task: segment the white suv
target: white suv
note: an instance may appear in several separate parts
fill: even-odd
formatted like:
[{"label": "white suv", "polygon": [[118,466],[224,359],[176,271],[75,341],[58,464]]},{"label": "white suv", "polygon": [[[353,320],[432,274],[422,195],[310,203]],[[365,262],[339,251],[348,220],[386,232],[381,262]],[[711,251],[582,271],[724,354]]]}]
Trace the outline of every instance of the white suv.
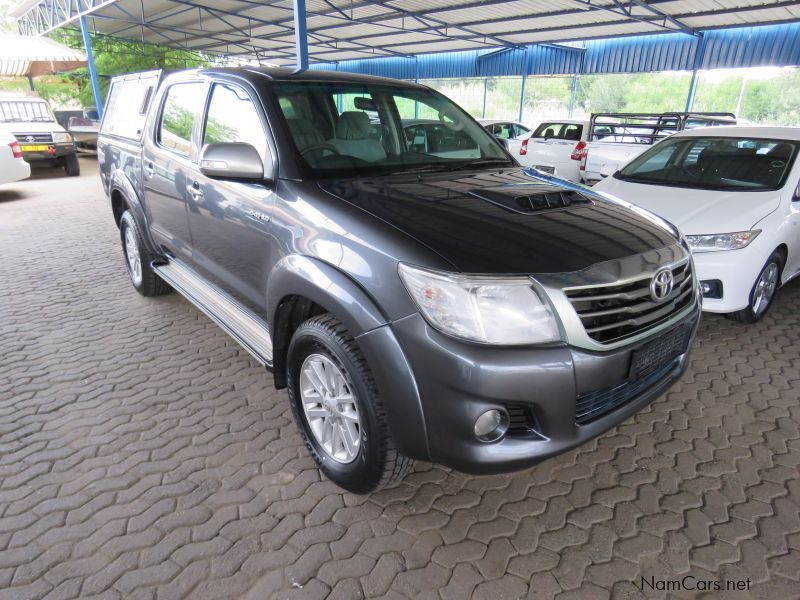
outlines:
[{"label": "white suv", "polygon": [[24,160],[28,163],[63,167],[67,175],[76,176],[80,174],[80,167],[73,138],[57,121],[48,103],[43,99],[35,95],[20,93],[0,93],[0,121],[13,135],[17,141]]}]

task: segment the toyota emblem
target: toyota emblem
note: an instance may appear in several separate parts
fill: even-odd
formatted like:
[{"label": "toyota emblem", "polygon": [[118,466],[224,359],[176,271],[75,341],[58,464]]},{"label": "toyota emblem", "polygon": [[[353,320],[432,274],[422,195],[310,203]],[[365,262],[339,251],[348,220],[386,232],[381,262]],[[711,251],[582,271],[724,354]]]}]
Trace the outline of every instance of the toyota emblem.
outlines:
[{"label": "toyota emblem", "polygon": [[674,277],[670,268],[663,268],[655,273],[650,284],[650,294],[652,299],[657,302],[663,302],[669,297],[674,287]]},{"label": "toyota emblem", "polygon": [[29,135],[25,138],[27,142],[33,142],[35,141],[35,137],[31,135]]}]

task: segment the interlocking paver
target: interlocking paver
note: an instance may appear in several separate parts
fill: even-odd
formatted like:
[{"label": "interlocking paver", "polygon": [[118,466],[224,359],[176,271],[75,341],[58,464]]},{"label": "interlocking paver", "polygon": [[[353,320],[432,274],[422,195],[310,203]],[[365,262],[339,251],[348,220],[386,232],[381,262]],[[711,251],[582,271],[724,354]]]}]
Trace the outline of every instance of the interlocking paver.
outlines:
[{"label": "interlocking paver", "polygon": [[0,333],[0,598],[361,598],[481,598],[643,598],[639,576],[752,578],[751,598],[797,598],[800,542],[800,282],[789,284],[764,322],[744,328],[712,315],[704,319],[688,372],[669,394],[594,441],[519,474],[472,477],[422,463],[399,486],[363,498],[345,493],[320,477],[297,435],[284,392],[275,392],[269,375],[215,325],[177,295],[145,300],[128,285],[115,229],[91,158],[83,160],[84,177],[66,180],[57,172],[36,172],[34,178],[0,191]]}]

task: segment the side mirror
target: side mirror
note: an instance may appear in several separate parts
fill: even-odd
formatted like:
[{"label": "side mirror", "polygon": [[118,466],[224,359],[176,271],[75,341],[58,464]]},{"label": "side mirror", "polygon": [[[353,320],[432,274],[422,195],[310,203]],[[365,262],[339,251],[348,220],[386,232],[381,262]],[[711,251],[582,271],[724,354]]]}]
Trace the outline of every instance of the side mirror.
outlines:
[{"label": "side mirror", "polygon": [[793,197],[793,201],[800,201],[800,184],[799,182],[797,186],[795,189]]},{"label": "side mirror", "polygon": [[206,144],[201,150],[199,163],[201,173],[211,178],[230,179],[265,180],[264,166],[256,149],[250,144],[238,142],[231,143],[214,143]]},{"label": "side mirror", "polygon": [[602,165],[600,171],[600,175],[604,178],[613,175],[616,170],[614,166],[606,163]]}]

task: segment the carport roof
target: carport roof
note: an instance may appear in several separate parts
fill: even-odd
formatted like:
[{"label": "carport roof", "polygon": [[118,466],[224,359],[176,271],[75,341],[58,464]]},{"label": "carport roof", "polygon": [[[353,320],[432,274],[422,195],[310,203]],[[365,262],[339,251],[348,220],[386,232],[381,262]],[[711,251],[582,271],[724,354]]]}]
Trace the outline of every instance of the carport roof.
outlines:
[{"label": "carport roof", "polygon": [[[551,43],[667,32],[694,34],[702,30],[800,20],[800,1],[708,0],[398,0],[306,0],[308,47],[311,62],[332,62],[382,56],[402,56],[458,50],[516,47],[534,43]],[[220,55],[239,56],[280,65],[295,64],[293,0],[280,0],[268,3],[251,0],[25,0],[13,11],[22,33],[30,35],[44,34],[60,27],[77,27],[77,19],[84,14],[94,31],[116,37]]]}]

